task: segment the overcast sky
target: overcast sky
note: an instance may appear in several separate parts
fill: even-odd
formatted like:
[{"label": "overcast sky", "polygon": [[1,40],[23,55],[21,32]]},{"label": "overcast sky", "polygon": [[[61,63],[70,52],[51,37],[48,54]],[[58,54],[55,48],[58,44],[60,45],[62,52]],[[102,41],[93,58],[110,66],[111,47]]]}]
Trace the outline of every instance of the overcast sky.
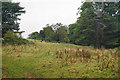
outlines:
[{"label": "overcast sky", "polygon": [[21,18],[20,25],[20,31],[24,31],[26,32],[21,35],[25,38],[27,38],[30,33],[37,31],[39,32],[42,28],[46,26],[46,24],[50,24],[61,23],[65,25],[68,25],[73,23],[76,22],[78,16],[76,15],[77,11],[77,8],[81,6],[82,3],[80,2],[83,0],[11,0],[14,2],[20,2],[20,6],[25,7],[26,13],[21,15],[20,18]]}]

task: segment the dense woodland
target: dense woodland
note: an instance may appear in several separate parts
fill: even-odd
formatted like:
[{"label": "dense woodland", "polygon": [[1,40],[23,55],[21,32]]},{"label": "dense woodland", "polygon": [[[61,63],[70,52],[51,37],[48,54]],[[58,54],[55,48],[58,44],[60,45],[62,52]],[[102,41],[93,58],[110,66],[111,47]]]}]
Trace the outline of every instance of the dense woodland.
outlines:
[{"label": "dense woodland", "polygon": [[[57,42],[72,43],[77,45],[88,46],[94,46],[95,48],[99,48],[103,47],[108,48],[112,48],[119,47],[120,45],[120,2],[84,2],[78,9],[77,15],[79,15],[76,22],[74,23],[69,25],[65,25],[61,23],[51,24],[47,24],[46,27],[42,28],[44,29],[39,31],[41,32],[35,32],[31,33],[28,37],[30,39],[38,39],[43,41],[53,42]],[[6,2],[4,3],[3,1],[2,6],[2,15],[3,13],[2,20],[2,26],[3,24],[2,31],[3,35],[2,35],[5,40],[8,40],[5,42],[11,42],[7,39],[13,35],[5,35],[6,33],[9,34],[11,30],[13,33],[16,29],[17,32],[19,29],[19,23],[16,21],[21,20],[17,17],[19,16],[24,13],[25,13],[24,7],[21,7],[19,4],[21,3]],[[10,41],[13,42],[13,40],[18,41],[14,39]],[[9,31],[8,33],[6,32]]]}]

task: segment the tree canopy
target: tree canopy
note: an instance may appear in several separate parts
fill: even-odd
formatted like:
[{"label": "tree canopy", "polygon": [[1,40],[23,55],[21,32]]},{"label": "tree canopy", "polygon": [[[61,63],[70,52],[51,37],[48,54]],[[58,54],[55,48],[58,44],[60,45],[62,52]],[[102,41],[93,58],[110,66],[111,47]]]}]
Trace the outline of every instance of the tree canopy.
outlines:
[{"label": "tree canopy", "polygon": [[39,34],[38,32],[34,32],[30,34],[28,38],[34,39],[38,39],[47,41],[51,42],[49,41],[60,42],[69,42],[68,33],[68,27],[60,23],[56,23],[56,24],[49,25],[47,24],[45,28],[44,26],[43,30],[40,30]]},{"label": "tree canopy", "polygon": [[22,7],[21,8],[20,3],[8,2],[2,2],[2,35],[4,36],[5,33],[9,30],[13,31],[14,30],[19,30],[19,25],[18,20],[19,20],[21,19],[17,17],[19,16],[24,13],[25,13],[24,7]]},{"label": "tree canopy", "polygon": [[78,16],[78,18],[76,22],[77,23],[71,24],[69,25],[70,35],[69,33],[70,41],[73,43],[81,45],[85,45],[87,46],[92,45],[96,48],[101,48],[103,46],[107,48],[112,48],[116,47],[120,45],[118,41],[118,33],[120,30],[119,28],[118,30],[118,21],[117,17],[119,8],[118,9],[119,4],[115,2],[94,2],[96,3],[90,2],[84,2],[82,6],[78,8],[80,16],[79,18]]}]

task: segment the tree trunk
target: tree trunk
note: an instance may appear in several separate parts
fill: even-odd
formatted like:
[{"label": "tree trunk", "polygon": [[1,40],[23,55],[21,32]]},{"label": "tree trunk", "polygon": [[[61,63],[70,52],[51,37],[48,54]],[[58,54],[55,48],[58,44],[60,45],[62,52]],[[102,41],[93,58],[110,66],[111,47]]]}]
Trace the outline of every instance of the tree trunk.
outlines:
[{"label": "tree trunk", "polygon": [[[101,46],[102,41],[101,43],[102,39],[102,34],[103,30],[102,32],[100,25],[101,27],[100,22],[98,22],[95,30],[96,34],[95,35],[95,41],[94,48],[100,49],[102,45]],[[98,6],[97,16],[98,18],[102,16],[104,8],[104,2],[102,2],[102,3],[101,11],[99,7]]]},{"label": "tree trunk", "polygon": [[98,49],[101,48],[101,38],[100,27],[99,22],[96,28],[95,41],[95,46],[94,47]]}]

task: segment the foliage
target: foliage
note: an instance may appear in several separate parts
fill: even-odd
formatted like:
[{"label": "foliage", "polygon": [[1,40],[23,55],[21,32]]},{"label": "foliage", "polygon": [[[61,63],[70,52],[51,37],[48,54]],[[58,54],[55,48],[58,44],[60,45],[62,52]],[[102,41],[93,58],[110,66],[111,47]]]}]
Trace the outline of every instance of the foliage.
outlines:
[{"label": "foliage", "polygon": [[[117,14],[118,10],[118,3],[111,2],[109,3],[110,2],[105,2],[103,7],[103,3],[99,2],[91,3],[93,2],[86,2],[77,10],[79,10],[80,18],[79,16],[76,22],[77,23],[71,24],[69,26],[70,35],[69,33],[70,42],[76,44],[80,45],[84,45],[88,46],[90,45],[96,47],[96,48],[101,48],[101,46],[104,46],[106,48],[112,48],[120,46],[119,41],[118,43],[119,32],[120,30],[118,26],[118,17],[117,19],[118,12]],[[101,9],[103,8],[103,12],[99,10]],[[98,46],[99,43],[99,47]]]},{"label": "foliage", "polygon": [[44,27],[43,29],[45,37],[44,40],[47,41],[52,41],[53,39],[54,32],[51,26],[46,26],[48,27]]},{"label": "foliage", "polygon": [[25,44],[29,43],[29,41],[25,39],[20,38],[19,39],[15,33],[9,30],[5,33],[5,34],[3,42],[3,44],[13,44],[11,45],[19,44],[17,45]]},{"label": "foliage", "polygon": [[27,36],[29,36],[28,39],[37,39],[39,34],[38,32],[34,32],[29,35]]},{"label": "foliage", "polygon": [[21,20],[17,17],[19,16],[24,13],[25,13],[24,9],[23,11],[24,7],[22,7],[21,8],[20,3],[8,2],[2,2],[2,35],[3,37],[5,33],[9,30],[13,31],[14,30],[19,30],[19,23],[16,21]]},{"label": "foliage", "polygon": [[[78,17],[76,22],[72,24],[69,25],[69,33],[68,31],[68,27],[60,23],[53,24],[51,25],[47,24],[46,27],[43,28],[43,30],[41,30],[39,34],[36,32],[36,39],[39,39],[51,42],[55,41],[56,42],[68,42],[73,43],[78,45],[87,46],[94,46],[95,48],[99,48],[103,47],[108,48],[114,48],[120,46],[120,41],[119,37],[120,35],[120,31],[119,24],[120,26],[119,17],[120,13],[119,6],[120,2],[84,2],[81,7],[78,8],[78,14],[80,14],[80,17]],[[31,34],[32,39],[34,39],[34,36],[33,38]]]},{"label": "foliage", "polygon": [[53,37],[58,40],[55,41],[64,42],[69,42],[68,34],[67,29],[67,27],[65,26],[61,26],[58,28],[57,29],[55,32],[57,34]]},{"label": "foliage", "polygon": [[51,25],[47,24],[46,27],[43,28],[43,30],[40,30],[40,33],[36,32],[31,33],[28,38],[31,39],[38,39],[47,41],[52,42],[69,42],[68,34],[68,30],[67,26],[64,25],[60,23],[56,23],[55,25],[53,24]]}]

